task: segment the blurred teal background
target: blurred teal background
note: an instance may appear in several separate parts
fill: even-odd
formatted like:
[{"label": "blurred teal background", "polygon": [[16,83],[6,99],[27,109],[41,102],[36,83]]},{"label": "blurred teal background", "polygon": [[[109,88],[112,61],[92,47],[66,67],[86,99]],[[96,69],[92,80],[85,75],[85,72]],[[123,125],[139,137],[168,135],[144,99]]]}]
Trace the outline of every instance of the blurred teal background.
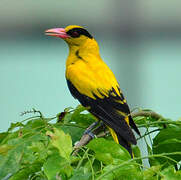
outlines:
[{"label": "blurred teal background", "polygon": [[26,0],[1,0],[0,5],[0,116],[0,131],[7,130],[11,122],[20,121],[26,117],[20,117],[21,112],[35,108],[40,111],[46,116],[51,117],[62,111],[69,106],[75,107],[78,103],[70,94],[67,87],[64,74],[65,70],[65,62],[68,52],[68,47],[62,40],[55,38],[44,36],[44,30],[55,27],[64,27],[70,24],[84,25],[96,39],[100,46],[101,56],[114,72],[127,99],[131,109],[136,107],[152,109],[166,117],[174,119],[181,117],[180,106],[181,98],[180,94],[181,88],[181,18],[181,1],[171,0],[173,1],[155,0],[148,1],[142,0],[137,0],[133,1],[127,0],[114,1],[106,0],[93,1],[83,0],[70,1],[64,0],[53,0],[49,1],[43,0],[34,1]]}]

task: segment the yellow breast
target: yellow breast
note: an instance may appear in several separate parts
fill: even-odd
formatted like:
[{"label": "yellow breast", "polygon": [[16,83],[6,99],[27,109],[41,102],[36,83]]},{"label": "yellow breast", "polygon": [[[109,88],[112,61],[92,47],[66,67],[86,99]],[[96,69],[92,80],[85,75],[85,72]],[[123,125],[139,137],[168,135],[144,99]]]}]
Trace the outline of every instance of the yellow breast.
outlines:
[{"label": "yellow breast", "polygon": [[119,88],[119,86],[115,77],[111,70],[108,67],[102,60],[99,60],[92,56],[91,58],[89,55],[89,58],[85,58],[85,60],[79,59],[81,60],[78,60],[72,64],[68,65],[66,69],[66,78],[71,81],[76,88],[80,93],[95,99],[94,94],[100,98],[103,98],[103,95],[108,97],[108,93],[113,87],[116,91],[118,95],[119,93],[118,86]]}]

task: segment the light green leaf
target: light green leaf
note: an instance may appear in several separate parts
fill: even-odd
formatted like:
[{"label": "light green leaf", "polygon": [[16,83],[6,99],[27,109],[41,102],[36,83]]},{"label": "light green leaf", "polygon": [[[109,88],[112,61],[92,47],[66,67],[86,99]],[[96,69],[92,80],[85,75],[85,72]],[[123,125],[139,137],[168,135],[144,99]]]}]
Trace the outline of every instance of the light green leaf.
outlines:
[{"label": "light green leaf", "polygon": [[58,154],[54,153],[56,154],[54,154],[48,158],[46,162],[44,163],[43,168],[45,173],[48,178],[48,180],[57,180],[56,178],[57,176],[64,177],[66,175],[68,177],[70,177],[72,171],[72,167],[70,166],[69,161],[68,161],[62,157]]},{"label": "light green leaf", "polygon": [[82,136],[84,131],[86,130],[84,129],[79,127],[75,127],[73,123],[72,126],[70,124],[69,126],[57,124],[58,125],[54,125],[55,128],[61,129],[66,133],[67,133],[71,136],[72,142],[73,144],[78,141],[79,141]]},{"label": "light green leaf", "polygon": [[145,170],[143,173],[144,180],[156,180],[160,179],[158,178],[160,174],[161,166],[160,165],[158,166],[153,166]]},{"label": "light green leaf", "polygon": [[18,127],[24,127],[24,124],[20,123],[22,122],[17,122],[15,123],[11,123],[10,128],[9,126],[8,131],[11,131]]},{"label": "light green leaf", "polygon": [[58,149],[60,154],[60,156],[61,156],[66,159],[68,160],[70,159],[70,155],[73,149],[72,147],[72,143],[71,136],[69,134],[65,134],[64,131],[60,130],[61,129],[53,128],[54,132],[48,131],[47,131],[46,135],[50,136],[51,137],[51,141],[52,145]]},{"label": "light green leaf", "polygon": [[181,171],[176,171],[174,167],[173,166],[169,166],[169,167],[165,169],[162,171],[161,171],[160,175],[161,173],[161,180],[180,180],[181,178]]},{"label": "light green leaf", "polygon": [[13,147],[13,146],[6,144],[2,145],[0,147],[0,154],[3,155],[7,155],[8,151],[12,149]]},{"label": "light green leaf", "polygon": [[9,133],[7,132],[2,132],[4,133],[0,133],[0,143],[2,143],[5,138],[6,138]]},{"label": "light green leaf", "polygon": [[114,141],[108,140],[101,138],[96,138],[98,139],[94,139],[86,146],[89,148],[94,151],[96,155],[95,154],[96,159],[100,160],[101,161],[106,164],[108,164],[113,163],[113,159],[117,159],[121,161],[122,160],[127,160],[131,159],[130,155],[127,150],[120,145],[115,143]]},{"label": "light green leaf", "polygon": [[103,170],[103,174],[97,179],[102,180],[115,180],[119,179],[124,180],[143,180],[143,178],[140,171],[136,168],[137,167],[131,164],[127,164],[123,166],[119,167],[121,168],[114,169],[118,166],[114,165],[110,165],[112,164],[105,166]]}]

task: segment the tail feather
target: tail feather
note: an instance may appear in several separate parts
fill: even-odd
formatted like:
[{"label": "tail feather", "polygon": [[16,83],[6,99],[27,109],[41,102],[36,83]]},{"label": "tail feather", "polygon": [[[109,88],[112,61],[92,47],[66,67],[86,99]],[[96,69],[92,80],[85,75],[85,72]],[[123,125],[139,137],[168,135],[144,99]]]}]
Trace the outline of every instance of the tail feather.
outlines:
[{"label": "tail feather", "polygon": [[127,150],[130,154],[132,159],[133,157],[133,153],[131,148],[131,144],[127,141],[122,138],[118,133],[117,136],[120,146],[121,144],[126,150],[127,148]]},{"label": "tail feather", "polygon": [[135,131],[140,137],[141,135],[138,129],[131,116],[129,116],[129,123],[130,125]]},{"label": "tail feather", "polygon": [[130,154],[133,159],[133,152],[132,154],[131,144],[127,141],[122,138],[122,136],[117,133],[115,133],[115,131],[109,127],[108,128],[113,138],[116,143],[122,145],[126,150],[127,148],[127,150]]}]

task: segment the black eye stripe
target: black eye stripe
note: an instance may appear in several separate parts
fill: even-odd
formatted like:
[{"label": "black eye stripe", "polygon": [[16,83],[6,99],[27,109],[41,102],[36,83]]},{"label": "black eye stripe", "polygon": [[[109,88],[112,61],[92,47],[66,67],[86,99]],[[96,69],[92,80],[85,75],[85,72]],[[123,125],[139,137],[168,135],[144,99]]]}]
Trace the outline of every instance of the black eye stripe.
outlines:
[{"label": "black eye stripe", "polygon": [[[90,35],[88,31],[82,28],[74,28],[70,30],[66,33],[69,35],[70,35],[70,36],[75,38],[80,36],[81,35],[87,36],[88,37],[92,39],[93,38],[92,35]],[[78,33],[78,35],[75,34]],[[77,33],[74,33],[75,32]]]}]

